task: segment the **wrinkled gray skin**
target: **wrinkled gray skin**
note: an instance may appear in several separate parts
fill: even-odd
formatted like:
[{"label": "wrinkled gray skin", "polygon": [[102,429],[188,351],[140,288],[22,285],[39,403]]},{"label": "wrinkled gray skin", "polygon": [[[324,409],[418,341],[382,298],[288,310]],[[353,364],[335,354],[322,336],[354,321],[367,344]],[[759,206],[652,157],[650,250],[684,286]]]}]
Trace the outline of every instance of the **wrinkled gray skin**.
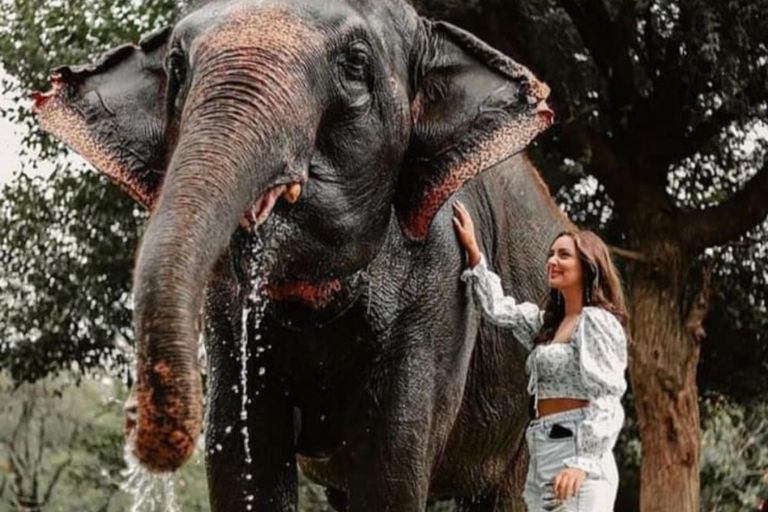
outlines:
[{"label": "wrinkled gray skin", "polygon": [[[525,69],[454,26],[422,20],[403,0],[304,2],[293,0],[242,0],[199,4],[172,29],[158,30],[139,43],[116,49],[94,65],[57,68],[52,92],[37,95],[36,110],[44,127],[68,143],[152,211],[136,265],[134,288],[138,362],[135,396],[138,415],[130,423],[134,453],[151,470],[174,470],[191,455],[202,424],[202,390],[195,347],[202,328],[208,353],[207,462],[212,511],[293,511],[296,501],[296,460],[314,480],[325,485],[336,508],[352,511],[423,511],[431,499],[456,496],[465,510],[523,510],[520,497],[526,466],[523,430],[528,419],[523,350],[507,332],[482,322],[458,277],[466,262],[453,233],[449,198],[463,200],[476,222],[481,246],[507,287],[522,299],[534,300],[544,295],[544,259],[550,238],[566,224],[531,165],[519,153],[550,120],[540,112],[548,90]],[[257,236],[275,246],[272,264],[258,267],[271,299],[257,330],[253,311],[243,323],[243,310],[248,311]],[[294,205],[281,198],[256,236],[250,208],[279,184],[301,183],[303,193]],[[244,323],[249,352],[247,420],[241,419],[240,343]],[[252,464],[246,462],[242,426],[248,426]]]}]

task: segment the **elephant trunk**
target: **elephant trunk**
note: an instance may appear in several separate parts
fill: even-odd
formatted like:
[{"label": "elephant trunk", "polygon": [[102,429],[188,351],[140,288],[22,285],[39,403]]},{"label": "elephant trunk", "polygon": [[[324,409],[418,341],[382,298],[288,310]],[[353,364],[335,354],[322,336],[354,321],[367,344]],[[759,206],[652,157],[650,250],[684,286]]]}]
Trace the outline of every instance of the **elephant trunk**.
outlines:
[{"label": "elephant trunk", "polygon": [[[306,80],[292,76],[275,76],[273,66],[264,66],[260,69],[237,69],[229,60],[223,78],[216,72],[217,60],[207,68],[203,67],[192,84],[182,116],[177,144],[160,197],[142,242],[134,278],[135,310],[138,364],[135,394],[137,413],[132,449],[140,463],[152,471],[171,471],[181,466],[193,452],[202,422],[202,387],[197,365],[197,350],[204,286],[215,262],[227,247],[244,214],[261,197],[273,195],[277,185],[297,180],[297,171],[306,168],[305,156],[311,151],[317,114]],[[267,84],[281,84],[275,91],[268,90]],[[264,62],[280,62],[273,55]],[[251,54],[249,62],[258,62]]]}]

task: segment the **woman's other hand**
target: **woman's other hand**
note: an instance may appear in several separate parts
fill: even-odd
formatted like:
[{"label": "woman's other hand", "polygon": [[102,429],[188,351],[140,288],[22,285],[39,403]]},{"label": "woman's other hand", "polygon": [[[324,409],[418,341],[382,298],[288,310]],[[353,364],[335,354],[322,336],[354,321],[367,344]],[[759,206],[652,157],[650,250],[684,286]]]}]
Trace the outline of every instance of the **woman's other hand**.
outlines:
[{"label": "woman's other hand", "polygon": [[585,471],[577,468],[565,468],[554,478],[554,493],[557,498],[564,501],[578,495],[582,483],[586,478],[587,475]]},{"label": "woman's other hand", "polygon": [[462,203],[457,200],[452,204],[454,212],[454,216],[453,221],[457,236],[462,246],[467,252],[470,267],[474,267],[480,262],[481,254],[477,243],[474,226],[473,222],[468,212]]}]

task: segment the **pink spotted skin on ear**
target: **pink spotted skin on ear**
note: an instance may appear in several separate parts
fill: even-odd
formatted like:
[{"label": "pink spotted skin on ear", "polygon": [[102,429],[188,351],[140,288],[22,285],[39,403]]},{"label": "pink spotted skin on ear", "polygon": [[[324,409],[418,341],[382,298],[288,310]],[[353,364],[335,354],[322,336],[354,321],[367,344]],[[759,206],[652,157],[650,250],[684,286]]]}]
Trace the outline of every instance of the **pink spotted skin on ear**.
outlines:
[{"label": "pink spotted skin on ear", "polygon": [[95,138],[80,112],[65,101],[70,85],[65,83],[60,74],[54,74],[49,78],[53,89],[44,93],[38,92],[32,93],[33,109],[39,120],[41,126],[45,131],[54,135],[77,152],[87,161],[105,175],[134,199],[151,210],[155,200],[155,194],[150,193],[142,182],[137,179],[121,164],[116,156]]},{"label": "pink spotted skin on ear", "polygon": [[494,165],[503,159],[518,153],[524,149],[536,135],[550,126],[553,119],[552,111],[546,106],[541,109],[536,109],[522,115],[517,122],[512,123],[478,143],[476,152],[471,159],[462,162],[445,174],[446,178],[424,189],[416,207],[410,210],[412,215],[400,221],[401,227],[410,239],[420,241],[425,239],[434,216],[449,197],[457,191],[468,181],[484,170]]}]

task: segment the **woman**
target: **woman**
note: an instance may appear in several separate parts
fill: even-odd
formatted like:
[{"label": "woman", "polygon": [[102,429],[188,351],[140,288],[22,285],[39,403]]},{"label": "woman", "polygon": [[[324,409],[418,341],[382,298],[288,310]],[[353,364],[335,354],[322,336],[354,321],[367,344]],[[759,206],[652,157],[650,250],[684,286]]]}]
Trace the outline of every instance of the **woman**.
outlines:
[{"label": "woman", "polygon": [[454,223],[459,240],[467,253],[470,267],[462,275],[487,320],[497,325],[511,328],[516,338],[531,350],[526,366],[530,376],[528,390],[534,397],[535,418],[529,424],[526,434],[530,457],[524,496],[530,512],[561,510],[577,512],[612,512],[618,486],[618,473],[612,450],[625,418],[620,399],[626,389],[624,374],[627,362],[626,338],[623,326],[626,322],[625,306],[619,278],[606,246],[598,236],[588,231],[569,231],[559,234],[550,248],[547,269],[550,290],[542,309],[532,303],[517,303],[512,296],[504,296],[499,277],[489,270],[476,240],[473,223],[465,207],[458,200],[454,205]]}]

